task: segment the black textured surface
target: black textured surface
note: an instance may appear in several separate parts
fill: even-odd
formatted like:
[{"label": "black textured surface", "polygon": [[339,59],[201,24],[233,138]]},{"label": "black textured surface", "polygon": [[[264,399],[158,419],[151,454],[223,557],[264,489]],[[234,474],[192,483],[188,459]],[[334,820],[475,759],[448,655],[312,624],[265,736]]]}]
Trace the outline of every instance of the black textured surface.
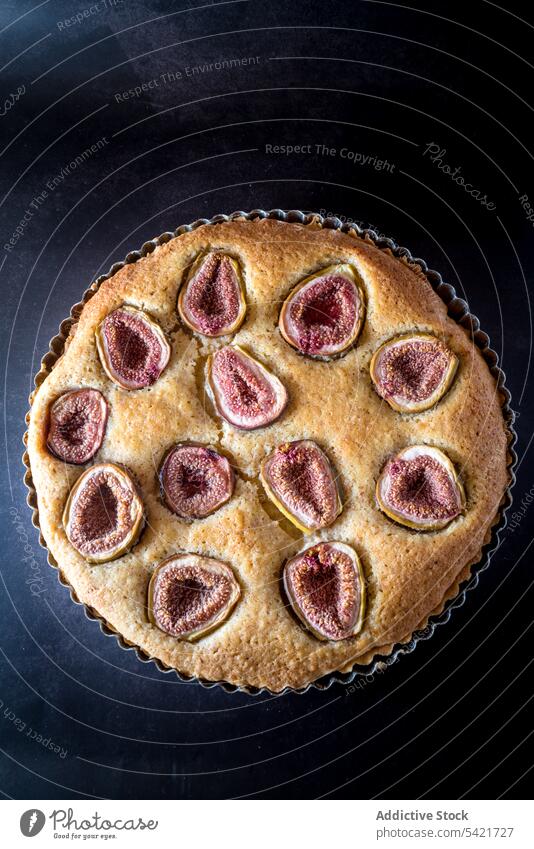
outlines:
[{"label": "black textured surface", "polygon": [[[40,5],[0,4],[2,193],[0,263],[3,297],[5,484],[2,491],[3,537],[0,733],[3,755],[0,790],[12,797],[295,797],[336,796],[437,797],[523,795],[532,763],[531,731],[531,535],[534,489],[529,452],[533,405],[528,372],[532,339],[528,283],[532,276],[532,229],[524,196],[534,205],[530,143],[533,14],[516,3],[505,10],[482,0],[460,9],[439,1],[410,8],[379,2],[336,2],[110,3],[74,5],[53,0]],[[464,296],[501,357],[518,416],[520,466],[510,522],[491,566],[451,622],[388,671],[357,688],[336,685],[325,693],[252,698],[180,683],[122,651],[76,608],[46,563],[26,506],[21,464],[23,420],[33,376],[61,320],[92,279],[152,236],[199,217],[255,207],[320,209],[375,226],[421,256]],[[481,194],[473,197],[424,152],[431,143],[441,150],[440,159]],[[311,146],[299,154],[268,153],[267,145]],[[65,20],[84,9],[95,10],[67,28]],[[122,93],[145,83],[145,91],[126,100]],[[359,155],[360,163],[343,156],[343,148]]]}]

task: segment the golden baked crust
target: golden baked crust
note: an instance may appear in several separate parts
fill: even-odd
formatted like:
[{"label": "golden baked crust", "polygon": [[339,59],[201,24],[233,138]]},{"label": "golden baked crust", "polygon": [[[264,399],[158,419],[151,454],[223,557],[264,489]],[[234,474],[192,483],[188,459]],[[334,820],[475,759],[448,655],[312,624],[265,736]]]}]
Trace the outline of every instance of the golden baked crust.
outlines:
[{"label": "golden baked crust", "polygon": [[[422,273],[356,236],[309,225],[289,224],[272,220],[240,220],[201,227],[172,240],[104,282],[84,308],[62,356],[35,395],[30,416],[28,450],[43,536],[63,575],[78,596],[128,642],[187,675],[279,691],[286,686],[301,687],[332,670],[345,670],[390,651],[394,643],[405,640],[455,593],[487,541],[508,484],[508,443],[499,390],[484,360],[463,329],[454,322]],[[46,448],[47,411],[51,402],[65,390],[85,386],[98,388],[109,401],[110,412],[106,435],[94,462],[113,461],[132,469],[142,489],[148,525],[132,552],[109,564],[90,565],[70,546],[60,521],[69,490],[83,469],[57,461]],[[204,394],[203,365],[209,353],[229,340],[196,338],[180,324],[176,310],[177,295],[184,274],[197,253],[215,247],[239,258],[245,271],[248,306],[246,320],[233,339],[270,366],[290,392],[289,406],[279,422],[255,432],[238,432],[215,416]],[[367,584],[368,605],[364,626],[358,637],[336,643],[320,642],[300,627],[280,597],[279,578],[284,561],[320,538],[351,543],[361,557]],[[367,316],[357,346],[338,360],[321,363],[301,356],[283,340],[276,326],[281,303],[296,282],[321,268],[342,262],[351,262],[359,272],[367,300]],[[161,560],[183,550],[217,558],[233,566],[243,588],[242,598],[229,621],[196,644],[180,641],[150,625],[146,609],[147,589],[152,569]],[[467,512],[439,533],[416,533],[390,522],[375,505],[375,481],[386,458],[409,443],[428,443],[443,449],[461,471],[468,498]],[[257,479],[261,460],[282,441],[313,438],[328,454],[340,476],[345,509],[330,529],[303,537],[268,501]],[[374,392],[368,372],[372,353],[390,336],[415,330],[436,333],[459,356],[460,366],[452,388],[435,408],[412,417],[397,414]],[[211,517],[189,523],[170,513],[160,500],[156,470],[170,445],[187,439],[221,448],[233,461],[238,478],[233,498]],[[153,387],[129,393],[106,378],[96,351],[94,332],[102,318],[124,303],[144,309],[160,322],[173,344],[170,364]]]}]

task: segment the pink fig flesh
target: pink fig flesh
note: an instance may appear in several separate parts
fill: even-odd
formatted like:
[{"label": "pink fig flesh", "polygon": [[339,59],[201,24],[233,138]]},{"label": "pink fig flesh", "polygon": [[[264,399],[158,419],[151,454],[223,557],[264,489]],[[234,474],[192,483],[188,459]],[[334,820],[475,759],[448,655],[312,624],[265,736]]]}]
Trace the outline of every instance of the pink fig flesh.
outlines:
[{"label": "pink fig flesh", "polygon": [[313,357],[330,357],[338,355],[349,348],[356,340],[363,322],[365,307],[363,293],[357,282],[355,272],[349,264],[331,267],[305,280],[294,289],[282,307],[279,323],[280,330],[286,341],[303,354]]},{"label": "pink fig flesh", "polygon": [[208,447],[191,443],[175,445],[167,454],[160,470],[160,480],[164,498],[168,508],[181,517],[188,519],[202,519],[218,509],[230,499],[233,492],[235,479],[233,471],[228,459]]},{"label": "pink fig flesh", "polygon": [[262,465],[260,477],[267,494],[284,515],[300,529],[306,532],[330,526],[340,513],[342,508],[338,489],[332,468],[324,452],[312,440],[301,440],[281,445],[265,459]]},{"label": "pink fig flesh", "polygon": [[208,383],[213,401],[218,412],[228,423],[239,429],[251,430],[267,426],[279,418],[286,406],[288,399],[287,392],[281,381],[264,366],[237,346],[225,346],[212,355],[208,364]]},{"label": "pink fig flesh", "polygon": [[294,611],[308,629],[319,639],[337,641],[346,639],[358,633],[362,626],[365,607],[365,587],[362,569],[356,552],[347,544],[336,542],[323,542],[309,548],[286,563],[283,574],[285,592]]},{"label": "pink fig flesh", "polygon": [[89,461],[101,447],[105,432],[108,414],[107,402],[98,390],[87,388],[68,391],[57,398],[50,408],[47,444],[50,451],[57,457],[67,463],[81,465]]},{"label": "pink fig flesh", "polygon": [[424,445],[408,447],[389,460],[384,467],[377,482],[376,495],[378,504],[385,514],[399,523],[414,529],[427,530],[437,530],[444,527],[461,514],[465,506],[465,492],[453,465],[447,456],[439,449]]},{"label": "pink fig flesh", "polygon": [[190,275],[180,291],[178,302],[178,307],[181,318],[190,329],[207,337],[217,337],[234,333],[245,319],[246,307],[241,271],[237,261],[219,251],[213,251],[199,257],[194,264]]},{"label": "pink fig flesh", "polygon": [[96,334],[97,347],[104,370],[115,383],[125,389],[135,390],[152,386],[158,379],[169,362],[170,354],[170,347],[160,326],[143,311],[132,307],[124,306],[109,314],[101,323]]},{"label": "pink fig flesh", "polygon": [[72,546],[89,562],[101,563],[116,559],[129,550],[137,541],[144,525],[144,509],[138,488],[130,474],[125,468],[112,463],[103,463],[88,467],[78,479],[71,490],[64,509],[63,522],[65,532]]},{"label": "pink fig flesh", "polygon": [[443,396],[451,385],[458,366],[458,358],[441,340],[429,334],[419,333],[395,337],[382,345],[373,356],[370,367],[371,378],[379,395],[386,400],[393,409],[403,413],[421,412],[435,405]]},{"label": "pink fig flesh", "polygon": [[239,599],[241,591],[232,569],[221,561],[193,554],[182,554],[172,556],[157,566],[150,581],[148,597],[149,615],[152,622],[162,631],[180,639],[193,640],[198,639],[222,624],[230,615]]}]

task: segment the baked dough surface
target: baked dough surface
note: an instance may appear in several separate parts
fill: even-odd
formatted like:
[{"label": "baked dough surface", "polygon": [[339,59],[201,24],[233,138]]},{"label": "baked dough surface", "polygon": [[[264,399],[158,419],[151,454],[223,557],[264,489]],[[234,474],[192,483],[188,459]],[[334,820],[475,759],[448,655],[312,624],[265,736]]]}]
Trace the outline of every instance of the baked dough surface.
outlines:
[{"label": "baked dough surface", "polygon": [[[447,316],[446,308],[422,274],[358,237],[330,230],[269,220],[237,221],[202,226],[171,241],[105,281],[84,308],[62,356],[35,395],[30,416],[28,449],[42,532],[55,561],[81,602],[89,606],[129,643],[185,674],[278,691],[287,686],[301,687],[332,670],[345,670],[390,651],[394,643],[405,640],[452,596],[487,542],[508,483],[506,431],[498,388],[484,360],[463,329]],[[48,406],[61,392],[78,387],[97,387],[108,400],[110,412],[104,443],[93,461],[122,463],[133,472],[142,489],[148,527],[131,552],[110,564],[90,565],[70,546],[62,526],[62,512],[70,488],[84,469],[57,461],[46,448]],[[249,433],[236,431],[217,418],[204,392],[204,363],[209,353],[230,340],[197,338],[181,325],[176,310],[178,290],[189,265],[201,250],[218,248],[237,257],[244,268],[248,306],[246,320],[233,339],[267,365],[286,385],[291,400],[281,419],[272,426]],[[363,630],[357,637],[337,643],[318,641],[300,626],[280,596],[279,579],[284,560],[322,538],[350,543],[360,555],[366,579],[368,604]],[[181,550],[212,556],[232,565],[242,585],[242,597],[229,621],[196,644],[180,641],[150,625],[146,608],[148,582],[155,564]],[[348,261],[358,270],[367,301],[367,315],[357,346],[335,362],[320,362],[301,356],[282,339],[276,325],[281,304],[296,282],[324,267]],[[417,533],[394,524],[379,511],[374,498],[375,481],[387,457],[410,443],[426,443],[443,449],[460,470],[467,492],[467,512],[441,532]],[[311,438],[324,448],[339,476],[345,509],[331,528],[304,538],[268,501],[257,478],[260,462],[278,443]],[[388,337],[414,330],[434,333],[455,351],[461,362],[452,388],[435,408],[412,417],[394,412],[373,390],[369,375],[370,356]],[[137,391],[122,391],[107,378],[98,359],[94,336],[97,325],[110,312],[125,303],[146,310],[159,321],[172,343],[171,363],[153,387]],[[189,524],[169,512],[160,499],[157,471],[163,455],[173,443],[189,440],[204,442],[230,456],[238,477],[233,498],[212,516]]]}]

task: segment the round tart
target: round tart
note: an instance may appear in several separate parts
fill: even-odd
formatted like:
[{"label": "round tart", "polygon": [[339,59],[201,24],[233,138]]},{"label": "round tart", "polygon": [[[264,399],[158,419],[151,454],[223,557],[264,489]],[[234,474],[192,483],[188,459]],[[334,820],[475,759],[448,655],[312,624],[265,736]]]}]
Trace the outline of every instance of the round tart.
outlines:
[{"label": "round tart", "polygon": [[392,652],[454,597],[489,540],[509,484],[509,434],[503,417],[503,397],[485,360],[464,329],[455,322],[419,267],[350,233],[269,219],[228,221],[200,226],[163,244],[102,282],[73,325],[63,352],[32,398],[27,447],[42,533],[53,559],[78,598],[130,645],[184,675],[251,688],[301,688],[332,671],[346,671]]}]

